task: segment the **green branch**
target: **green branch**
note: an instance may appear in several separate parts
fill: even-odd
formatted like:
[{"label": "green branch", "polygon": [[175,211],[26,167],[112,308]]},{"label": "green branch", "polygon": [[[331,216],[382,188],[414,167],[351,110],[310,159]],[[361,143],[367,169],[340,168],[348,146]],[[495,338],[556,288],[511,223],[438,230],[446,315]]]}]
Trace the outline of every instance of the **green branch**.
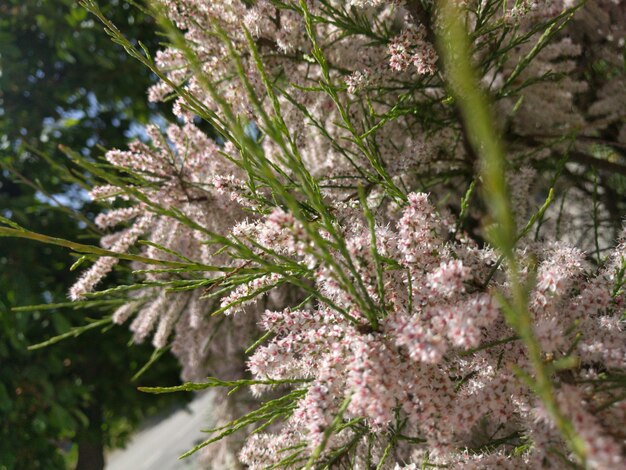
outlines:
[{"label": "green branch", "polygon": [[464,20],[465,16],[453,0],[440,0],[441,26],[439,45],[444,55],[444,63],[449,85],[459,105],[470,143],[480,160],[483,185],[483,196],[491,218],[491,243],[500,250],[509,268],[510,297],[499,296],[505,318],[524,343],[535,375],[530,384],[541,400],[552,419],[573,452],[581,461],[585,462],[585,447],[570,421],[564,416],[558,406],[555,387],[551,380],[549,367],[544,362],[540,345],[534,334],[531,314],[528,309],[529,286],[521,280],[515,251],[517,237],[510,196],[505,177],[506,160],[504,151],[494,125],[494,120],[487,98],[481,89],[471,61],[472,52]]}]

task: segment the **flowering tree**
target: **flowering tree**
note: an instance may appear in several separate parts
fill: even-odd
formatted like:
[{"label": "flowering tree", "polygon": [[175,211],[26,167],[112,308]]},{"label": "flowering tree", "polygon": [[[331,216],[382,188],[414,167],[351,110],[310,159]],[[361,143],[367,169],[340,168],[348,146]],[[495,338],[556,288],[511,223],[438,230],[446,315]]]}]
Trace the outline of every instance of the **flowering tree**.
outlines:
[{"label": "flowering tree", "polygon": [[[222,422],[205,441],[184,455],[203,449],[214,468],[489,468],[626,468],[626,337],[623,330],[626,241],[618,235],[624,207],[626,128],[624,47],[626,11],[619,1],[443,0],[352,0],[271,0],[243,1],[155,0],[151,5],[170,42],[154,59],[146,48],[127,39],[91,0],[83,5],[101,20],[110,36],[160,78],[149,91],[150,101],[170,101],[179,120],[164,130],[149,128],[150,144],[136,142],[125,150],[111,150],[100,163],[66,152],[102,181],[91,193],[107,207],[95,220],[102,229],[111,229],[98,248],[46,237],[17,226],[1,228],[1,233],[65,245],[92,261],[69,293],[79,306],[109,298],[126,300],[109,321],[129,324],[137,343],[150,338],[158,352],[170,348],[180,361],[186,386],[144,389],[154,393],[221,387],[232,392],[223,396]],[[121,261],[130,262],[137,282],[98,292],[97,285]],[[214,138],[200,130],[210,124]]]}]

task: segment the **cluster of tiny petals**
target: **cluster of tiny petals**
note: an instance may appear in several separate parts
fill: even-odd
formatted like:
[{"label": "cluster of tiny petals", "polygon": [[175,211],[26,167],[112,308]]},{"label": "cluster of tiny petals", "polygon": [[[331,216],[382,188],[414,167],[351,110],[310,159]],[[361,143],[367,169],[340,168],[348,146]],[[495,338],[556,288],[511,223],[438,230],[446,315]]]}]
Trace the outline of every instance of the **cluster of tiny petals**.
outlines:
[{"label": "cluster of tiny petals", "polygon": [[180,293],[168,302],[169,304],[166,312],[161,317],[152,342],[155,348],[160,349],[165,347],[168,339],[182,311],[189,299],[189,295],[184,293]]},{"label": "cluster of tiny petals", "polygon": [[[72,287],[70,290],[69,295],[72,300],[80,300],[85,298],[86,294],[90,293],[94,288],[115,266],[118,262],[118,258],[110,256],[106,256],[98,259],[91,268],[86,271]],[[130,228],[123,232],[109,250],[117,253],[123,253],[139,239],[150,227],[154,220],[154,216],[149,213],[144,215]]]},{"label": "cluster of tiny petals", "polygon": [[[91,197],[108,202],[123,201],[126,207],[110,209],[97,216],[95,222],[101,229],[115,229],[101,238],[101,245],[108,250],[121,253],[128,252],[142,235],[154,245],[140,248],[142,257],[168,261],[180,262],[181,257],[197,259],[199,263],[224,264],[224,257],[214,257],[206,241],[207,235],[203,229],[226,235],[238,215],[245,193],[238,198],[221,197],[227,189],[242,190],[241,170],[221,155],[233,151],[232,145],[227,144],[221,147],[193,124],[193,120],[187,120],[178,124],[169,125],[164,133],[154,125],[146,129],[149,142],[134,141],[127,150],[111,150],[106,155],[107,161],[124,172],[130,171],[139,174],[148,184],[138,183],[129,187],[101,186],[94,189]],[[191,358],[202,358],[211,350],[203,344],[204,339],[194,331],[207,322],[203,317],[208,311],[202,309],[198,296],[174,295],[163,297],[154,289],[146,288],[136,292],[139,296],[150,300],[139,302],[130,300],[128,305],[120,307],[114,316],[114,321],[121,323],[135,316],[130,326],[135,342],[141,342],[154,332],[153,343],[156,348],[164,348],[172,337],[193,338],[194,344],[181,347],[182,340],[178,340],[177,352]],[[69,293],[72,299],[83,299],[117,265],[117,258],[110,256],[101,258],[80,277]],[[177,213],[194,221],[196,228],[192,228],[168,216],[152,214],[151,208],[154,204],[167,209],[174,208]],[[145,272],[144,276],[151,281],[164,281],[173,277],[138,261],[134,267]],[[206,366],[195,359],[185,369],[194,372]],[[223,186],[211,184],[213,176],[221,175],[225,175]],[[189,322],[189,329],[179,327],[180,322]],[[232,188],[225,188],[231,183]]]},{"label": "cluster of tiny petals", "polygon": [[459,294],[464,291],[463,281],[467,279],[469,275],[469,270],[463,264],[461,260],[452,260],[450,261],[441,263],[441,265],[427,276],[427,280],[428,284],[434,293],[446,297],[451,297]]},{"label": "cluster of tiny petals", "polygon": [[356,7],[361,8],[370,8],[378,6],[388,1],[389,0],[350,0],[350,4]]},{"label": "cluster of tiny petals", "polygon": [[216,191],[219,195],[225,195],[231,200],[242,206],[256,209],[257,205],[253,202],[249,196],[249,191],[244,181],[232,175],[216,175],[211,178]]},{"label": "cluster of tiny petals", "polygon": [[356,95],[365,88],[369,84],[371,75],[371,71],[367,70],[360,70],[354,72],[346,78],[347,91],[351,94]]},{"label": "cluster of tiny petals", "polygon": [[[437,239],[441,222],[425,194],[409,194],[408,204],[400,215],[396,231],[377,227],[377,249],[387,257],[396,259],[407,267],[410,275],[387,274],[385,297],[395,310],[381,321],[381,332],[365,333],[353,327],[345,317],[329,309],[266,310],[259,323],[262,329],[275,333],[274,339],[257,349],[247,363],[254,377],[280,379],[309,377],[314,380],[285,429],[299,430],[313,449],[317,446],[345,398],[350,397],[344,418],[363,418],[372,433],[384,432],[393,422],[399,409],[418,427],[428,441],[432,454],[458,468],[480,468],[481,463],[498,462],[506,468],[528,463],[503,455],[486,454],[481,458],[454,457],[454,440],[471,434],[473,427],[488,416],[490,421],[501,426],[528,414],[528,391],[513,375],[498,373],[499,349],[494,350],[494,357],[484,352],[472,373],[477,375],[466,385],[455,391],[452,384],[432,385],[446,377],[445,364],[460,351],[468,351],[494,339],[493,330],[510,337],[513,332],[500,326],[502,321],[498,305],[490,291],[466,292],[465,285],[472,275],[466,264],[477,266],[493,258],[474,247],[467,251],[454,246],[447,247]],[[570,287],[574,279],[579,282],[584,266],[582,253],[564,244],[554,246],[547,251],[538,272],[543,273],[532,294],[536,300],[541,294],[574,300]],[[346,247],[366,292],[377,302],[377,277],[371,252],[370,233],[355,220],[346,239]],[[347,308],[352,317],[366,323],[368,318],[329,267],[320,267],[316,281],[318,290]],[[533,311],[537,319],[536,333],[546,352],[556,351],[565,344],[567,322],[557,322],[544,310]],[[273,234],[292,229],[297,223],[291,214],[277,208],[259,225],[273,228]],[[607,331],[622,334],[619,326],[606,326]],[[607,316],[599,317],[599,325],[610,325]],[[406,296],[409,275],[413,296]],[[532,309],[545,307],[546,303],[534,302]],[[451,257],[451,253],[463,253],[463,259]],[[423,374],[423,382],[414,383],[418,374]],[[507,359],[517,349],[508,347]],[[591,352],[591,343],[579,342]],[[519,364],[526,366],[524,356]]]},{"label": "cluster of tiny petals", "polygon": [[375,430],[390,425],[394,416],[394,410],[397,404],[396,400],[400,398],[394,391],[396,384],[394,370],[398,368],[396,362],[398,358],[386,347],[385,343],[376,340],[371,336],[357,337],[350,343],[351,359],[347,366],[348,371],[347,380],[347,385],[352,392],[350,403],[348,409],[354,416],[366,416],[370,424]]},{"label": "cluster of tiny petals", "polygon": [[302,257],[308,260],[310,257],[306,255],[310,250],[311,241],[305,230],[303,225],[291,214],[280,208],[275,208],[268,216],[261,220],[250,222],[242,222],[233,227],[232,233],[237,237],[252,240],[274,251]]},{"label": "cluster of tiny petals", "polygon": [[[406,399],[406,386],[416,371],[406,364],[404,348],[408,349],[408,355],[418,363],[439,364],[449,344],[455,347],[477,346],[483,329],[498,317],[497,309],[489,294],[465,295],[460,309],[453,307],[451,292],[456,290],[456,296],[463,296],[463,289],[458,286],[469,275],[462,262],[455,260],[441,260],[438,265],[433,265],[433,271],[415,280],[432,292],[431,305],[423,306],[421,314],[400,312],[387,318],[382,333],[361,335],[348,324],[343,316],[323,311],[266,311],[261,318],[262,329],[275,332],[277,336],[268,345],[258,348],[248,362],[249,370],[257,377],[287,378],[300,369],[300,376],[312,374],[315,380],[305,400],[300,403],[297,419],[314,442],[318,442],[322,431],[330,418],[329,412],[337,409],[341,401],[340,397],[328,395],[330,388],[328,377],[335,377],[332,383],[339,383],[337,390],[350,391],[350,403],[346,412],[351,416],[366,418],[372,429],[381,429],[392,424],[397,404]],[[351,230],[355,235],[347,240],[347,247],[365,284],[376,284],[376,276],[371,274],[368,265],[372,262],[368,240],[356,226]],[[422,220],[422,227],[429,233],[435,220],[425,195],[410,195],[411,203],[402,216],[408,221],[410,217]],[[382,230],[378,249],[387,256],[403,257],[398,248],[400,237],[389,230]],[[318,277],[319,289],[324,292],[342,292],[342,286],[330,275]],[[291,225],[293,221],[289,215],[282,212],[275,212],[267,216],[279,227]],[[395,297],[401,304],[406,301],[406,296],[394,295],[391,285],[386,294]],[[434,442],[437,434],[433,427],[428,429]],[[419,223],[410,222],[410,227],[420,227]],[[414,341],[421,331],[424,336],[418,341]],[[344,293],[344,300],[351,294]]]},{"label": "cluster of tiny petals", "polygon": [[152,173],[156,176],[164,176],[168,174],[168,168],[171,163],[166,152],[161,149],[152,149],[145,144],[137,141],[130,144],[130,150],[126,151],[118,150],[110,150],[105,156],[108,162],[115,166],[126,168],[137,171]]},{"label": "cluster of tiny petals", "polygon": [[101,186],[96,186],[89,191],[90,197],[94,200],[102,200],[106,201],[111,202],[117,197],[123,197],[123,191],[119,187],[111,185],[103,185]]},{"label": "cluster of tiny petals", "polygon": [[252,470],[261,470],[266,469],[269,465],[276,464],[284,458],[284,453],[283,449],[292,447],[300,442],[299,433],[292,431],[283,433],[279,436],[267,433],[258,433],[252,434],[239,454],[240,461]]},{"label": "cluster of tiny petals", "polygon": [[414,66],[420,75],[430,75],[436,73],[436,65],[438,58],[434,46],[425,39],[425,30],[422,25],[418,28],[407,29],[390,41],[389,48],[390,57],[389,64],[392,69],[398,71],[404,71],[408,69],[410,65]]},{"label": "cluster of tiny petals", "polygon": [[130,220],[140,215],[143,211],[138,207],[135,206],[121,209],[115,209],[108,212],[99,214],[95,220],[97,226],[102,229],[113,227],[119,224]]},{"label": "cluster of tiny petals", "polygon": [[310,448],[314,450],[321,442],[325,431],[331,423],[339,403],[337,403],[338,396],[341,391],[339,387],[343,384],[340,376],[340,372],[334,365],[332,359],[329,357],[322,361],[318,374],[316,378],[308,389],[305,397],[300,403],[294,414],[293,420],[294,424],[299,423],[306,428]]},{"label": "cluster of tiny petals", "polygon": [[134,302],[129,302],[119,307],[114,313],[112,318],[114,323],[118,324],[122,324],[141,306],[142,302],[138,301],[132,301]]},{"label": "cluster of tiny petals", "polygon": [[165,292],[161,292],[153,301],[148,304],[146,308],[142,309],[134,319],[130,326],[130,330],[134,333],[133,338],[136,343],[142,343],[151,332],[158,321],[160,315],[163,311],[168,309],[168,298]]},{"label": "cluster of tiny petals", "polygon": [[406,347],[410,357],[414,360],[429,363],[437,363],[441,361],[446,349],[445,338],[435,330],[431,328],[417,317],[399,314],[386,318],[385,328],[394,339],[396,344],[401,347]]},{"label": "cluster of tiny petals", "polygon": [[436,260],[434,253],[440,248],[441,242],[435,233],[438,228],[438,221],[434,209],[428,201],[428,196],[423,193],[413,193],[408,196],[408,205],[398,223],[398,246],[403,256],[403,261],[410,266],[415,264],[422,265],[432,265]]},{"label": "cluster of tiny petals", "polygon": [[286,334],[290,331],[297,329],[305,328],[307,324],[311,324],[315,319],[312,312],[304,310],[295,310],[287,309],[283,311],[266,310],[261,317],[259,324],[264,331],[273,331],[278,335],[282,335]]},{"label": "cluster of tiny petals", "polygon": [[545,307],[551,297],[558,297],[565,294],[575,278],[583,272],[584,264],[584,255],[580,250],[569,246],[561,245],[547,251],[548,253],[545,261],[541,264],[537,274],[537,278],[535,290],[535,300],[540,305]]},{"label": "cluster of tiny petals", "polygon": [[222,298],[220,305],[224,310],[224,314],[228,316],[236,313],[242,310],[246,306],[255,303],[263,292],[269,290],[279,282],[282,276],[276,272],[271,274],[258,277],[249,282],[238,286],[228,295]]},{"label": "cluster of tiny petals", "polygon": [[396,344],[407,348],[410,356],[415,360],[430,363],[439,363],[450,346],[467,349],[478,346],[483,336],[483,330],[495,321],[498,316],[498,310],[493,300],[489,294],[480,294],[453,304],[439,304],[426,307],[420,315],[408,315],[401,313],[390,315],[385,321],[385,328],[395,339]]}]

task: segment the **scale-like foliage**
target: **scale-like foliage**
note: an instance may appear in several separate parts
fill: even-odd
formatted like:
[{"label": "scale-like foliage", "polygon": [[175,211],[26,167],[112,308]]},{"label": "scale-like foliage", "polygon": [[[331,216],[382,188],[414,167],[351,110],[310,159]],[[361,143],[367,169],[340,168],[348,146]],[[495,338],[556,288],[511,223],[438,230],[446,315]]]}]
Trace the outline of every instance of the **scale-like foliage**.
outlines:
[{"label": "scale-like foliage", "polygon": [[[156,0],[151,6],[170,42],[156,57],[124,36],[92,0],[82,4],[102,21],[108,35],[161,79],[148,93],[153,101],[171,101],[179,122],[164,130],[150,129],[151,145],[136,142],[127,150],[109,150],[103,163],[82,162],[103,183],[92,194],[110,206],[96,221],[104,228],[122,227],[100,241],[107,253],[86,270],[70,293],[73,299],[127,298],[114,315],[116,323],[128,320],[138,342],[150,337],[158,349],[170,344],[188,380],[215,375],[207,384],[192,383],[170,391],[218,386],[235,387],[228,399],[231,420],[188,454],[220,441],[250,468],[408,468],[443,466],[454,468],[624,468],[626,340],[623,330],[624,240],[614,241],[608,229],[619,225],[623,202],[625,128],[623,48],[624,9],[620,2],[518,1],[305,1],[208,2],[197,0]],[[97,292],[97,284],[122,259],[130,260],[137,276],[134,284]],[[207,122],[219,137],[211,139],[197,127]],[[212,466],[235,465],[233,460],[212,459]],[[2,231],[33,238],[19,229]]]}]

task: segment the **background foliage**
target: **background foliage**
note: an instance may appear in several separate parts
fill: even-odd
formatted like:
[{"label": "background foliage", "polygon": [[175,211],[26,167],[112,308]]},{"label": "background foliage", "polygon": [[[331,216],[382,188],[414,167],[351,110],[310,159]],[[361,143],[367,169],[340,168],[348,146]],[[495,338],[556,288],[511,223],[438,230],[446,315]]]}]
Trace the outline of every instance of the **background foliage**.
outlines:
[{"label": "background foliage", "polygon": [[[60,143],[90,156],[97,145],[122,148],[130,135],[141,134],[141,127],[160,111],[147,106],[145,90],[153,81],[147,70],[110,42],[99,27],[75,1],[10,0],[0,3],[0,205],[3,215],[40,232],[75,240],[80,237],[95,243],[97,232],[89,230],[92,208],[79,185],[67,179],[65,158],[57,148]],[[67,459],[76,459],[73,443],[79,452],[78,468],[96,469],[103,465],[103,447],[121,446],[141,419],[168,404],[137,392],[131,378],[151,357],[150,347],[127,347],[129,336],[124,328],[115,328],[102,335],[97,331],[41,350],[27,351],[27,347],[85,322],[85,315],[97,316],[101,313],[78,311],[65,307],[45,311],[13,312],[13,307],[66,301],[68,288],[77,276],[66,267],[73,262],[64,250],[5,238],[0,245],[0,423],[0,469],[65,468]],[[130,35],[150,44],[155,44],[152,21],[125,3],[111,0],[105,8]],[[177,374],[173,360],[164,359],[140,379],[140,383],[177,383]],[[54,168],[38,152],[57,164]]]}]

